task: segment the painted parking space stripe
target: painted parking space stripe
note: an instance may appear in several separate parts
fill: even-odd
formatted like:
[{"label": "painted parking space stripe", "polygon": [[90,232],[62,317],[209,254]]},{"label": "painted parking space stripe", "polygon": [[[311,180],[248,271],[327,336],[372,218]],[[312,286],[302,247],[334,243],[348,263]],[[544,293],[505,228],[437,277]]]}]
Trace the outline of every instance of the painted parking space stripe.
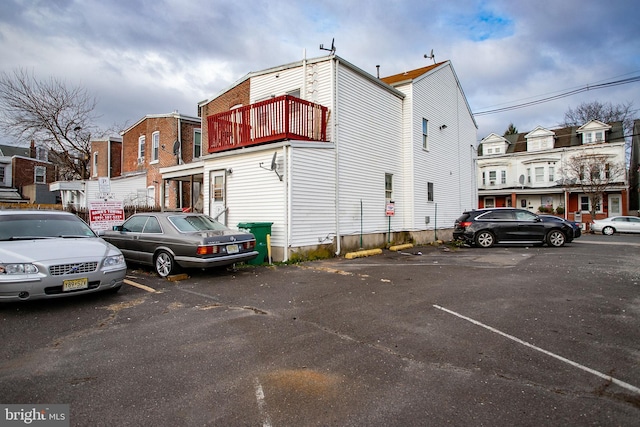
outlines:
[{"label": "painted parking space stripe", "polygon": [[262,418],[262,427],[271,427],[271,421],[266,409],[266,403],[264,391],[262,386],[258,379],[256,378],[254,383],[256,399],[257,401],[259,411]]},{"label": "painted parking space stripe", "polygon": [[140,284],[127,279],[124,279],[124,283],[138,288],[146,291],[152,293],[156,293],[159,292],[154,289],[145,285]]},{"label": "painted parking space stripe", "polygon": [[640,388],[597,371],[541,348],[508,334],[470,318],[438,305],[433,305],[434,308],[448,313],[502,336],[525,346],[552,357],[563,362],[599,377],[619,386],[627,390],[640,395]]}]

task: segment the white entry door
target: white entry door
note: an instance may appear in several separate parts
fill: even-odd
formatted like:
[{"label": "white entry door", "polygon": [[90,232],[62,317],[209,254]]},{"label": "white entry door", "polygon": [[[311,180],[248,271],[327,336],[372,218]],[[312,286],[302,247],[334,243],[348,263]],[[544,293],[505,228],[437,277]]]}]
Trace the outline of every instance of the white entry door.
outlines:
[{"label": "white entry door", "polygon": [[210,171],[210,203],[209,216],[226,225],[226,182],[225,178],[226,174],[226,170]]},{"label": "white entry door", "polygon": [[621,200],[621,195],[617,195],[613,194],[615,195],[609,195],[608,198],[608,216],[610,217],[615,216],[622,215]]}]

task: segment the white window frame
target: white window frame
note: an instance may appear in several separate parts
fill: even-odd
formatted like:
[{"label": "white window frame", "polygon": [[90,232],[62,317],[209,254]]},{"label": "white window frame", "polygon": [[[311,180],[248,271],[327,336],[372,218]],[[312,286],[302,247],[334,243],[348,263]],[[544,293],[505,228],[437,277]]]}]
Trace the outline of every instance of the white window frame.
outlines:
[{"label": "white window frame", "polygon": [[429,151],[429,143],[428,139],[429,133],[429,123],[428,119],[424,118],[422,120],[422,146],[423,150],[428,151]]},{"label": "white window frame", "polygon": [[501,179],[500,183],[502,184],[506,184],[506,170],[501,170]]},{"label": "white window frame", "polygon": [[160,131],[156,131],[152,133],[152,144],[151,163],[157,163],[159,160],[160,137]]},{"label": "white window frame", "polygon": [[393,197],[393,174],[387,173],[385,173],[385,179],[384,183],[385,191],[385,202],[388,203],[394,200]]},{"label": "white window frame", "polygon": [[3,184],[5,183],[6,170],[6,166],[4,165],[0,165],[0,183]]},{"label": "white window frame", "polygon": [[[202,133],[201,129],[194,129],[193,138],[193,158],[196,159],[201,157],[202,155]],[[197,145],[196,142],[196,135],[199,135],[199,142]]]},{"label": "white window frame", "polygon": [[432,182],[428,182],[427,185],[427,201],[430,202],[434,202],[434,183]]},{"label": "white window frame", "polygon": [[555,167],[553,166],[549,166],[548,171],[548,178],[549,182],[551,182],[555,181]]},{"label": "white window frame", "polygon": [[495,206],[495,197],[485,197],[484,200],[484,207],[487,208],[494,208]]},{"label": "white window frame", "polygon": [[145,135],[141,135],[138,140],[138,159],[142,159],[144,162],[145,154],[146,137]]},{"label": "white window frame", "polygon": [[97,151],[93,153],[93,169],[92,174],[94,177],[98,175],[98,153]]},{"label": "white window frame", "polygon": [[[588,195],[584,194],[580,194],[582,195],[579,195],[579,203],[580,211],[582,212],[589,213],[589,210],[584,210],[583,207],[583,198],[587,198],[588,207],[591,208],[591,201]],[[596,206],[595,212],[598,213],[603,213],[602,206],[602,200],[598,206]]]},{"label": "white window frame", "polygon": [[[35,166],[34,169],[34,183],[46,183],[46,167],[42,166]],[[40,177],[41,179],[38,178]]]},{"label": "white window frame", "polygon": [[544,167],[535,167],[534,170],[535,178],[535,183],[544,182]]}]

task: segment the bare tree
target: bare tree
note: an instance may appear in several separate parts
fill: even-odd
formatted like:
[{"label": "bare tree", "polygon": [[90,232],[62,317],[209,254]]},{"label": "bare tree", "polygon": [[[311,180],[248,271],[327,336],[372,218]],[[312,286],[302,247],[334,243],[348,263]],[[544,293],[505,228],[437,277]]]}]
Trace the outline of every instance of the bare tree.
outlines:
[{"label": "bare tree", "polygon": [[626,135],[630,134],[633,124],[633,113],[632,109],[633,103],[631,102],[614,105],[610,103],[602,103],[598,101],[588,102],[584,102],[574,109],[570,107],[565,113],[564,122],[564,126],[580,126],[592,120],[598,120],[607,123],[621,121]]},{"label": "bare tree", "polygon": [[60,177],[66,179],[84,179],[89,177],[90,141],[92,137],[102,136],[95,124],[97,117],[93,114],[98,101],[83,88],[67,86],[64,81],[54,78],[46,80],[37,80],[34,75],[21,68],[10,74],[4,72],[0,74],[0,129],[8,135],[20,140],[34,140],[47,146],[51,150],[49,159],[58,165]]},{"label": "bare tree", "polygon": [[604,194],[614,185],[623,181],[627,170],[623,162],[612,162],[610,156],[606,154],[588,153],[577,154],[564,162],[559,173],[565,187],[579,189],[589,197],[589,211],[591,215],[591,220],[595,219],[596,212],[598,207],[602,203]]}]

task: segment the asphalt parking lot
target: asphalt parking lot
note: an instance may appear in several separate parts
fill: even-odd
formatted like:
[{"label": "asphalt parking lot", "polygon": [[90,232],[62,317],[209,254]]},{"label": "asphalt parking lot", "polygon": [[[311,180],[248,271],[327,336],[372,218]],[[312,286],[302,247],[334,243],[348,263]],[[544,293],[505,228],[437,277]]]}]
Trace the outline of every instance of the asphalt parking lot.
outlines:
[{"label": "asphalt parking lot", "polygon": [[294,265],[244,267],[237,270],[190,271],[187,280],[165,281],[143,268],[130,268],[127,285],[116,295],[97,295],[18,304],[0,304],[0,388],[1,404],[70,404],[71,426],[327,426],[516,425],[520,426],[637,425],[640,418],[640,235],[586,235],[562,248],[514,246],[487,249],[424,247],[351,260],[340,258]]}]

